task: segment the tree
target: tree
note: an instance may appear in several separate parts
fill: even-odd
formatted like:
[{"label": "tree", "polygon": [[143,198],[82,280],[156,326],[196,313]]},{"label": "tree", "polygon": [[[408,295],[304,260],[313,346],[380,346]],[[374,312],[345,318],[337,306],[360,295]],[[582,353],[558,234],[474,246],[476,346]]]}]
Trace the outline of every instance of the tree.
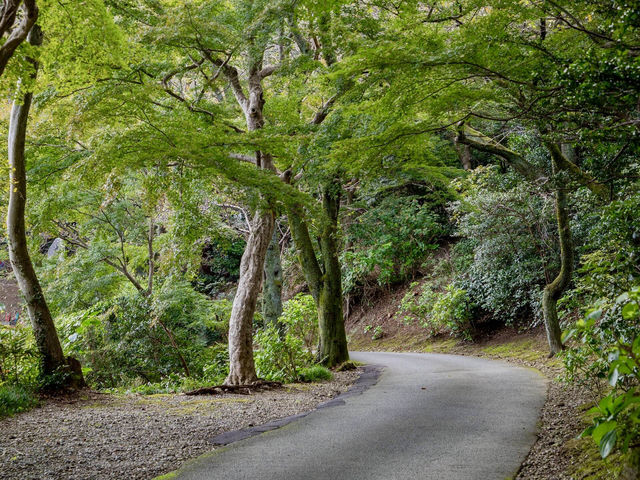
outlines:
[{"label": "tree", "polygon": [[[75,360],[64,356],[54,323],[28,252],[25,222],[25,211],[27,196],[27,187],[25,153],[25,140],[28,120],[33,94],[29,91],[18,100],[14,101],[11,112],[8,145],[10,172],[10,183],[9,204],[7,218],[7,227],[9,242],[9,255],[16,279],[26,302],[38,349],[41,357],[42,373],[46,378],[56,374],[62,374],[62,379],[51,383],[51,388],[60,388],[68,386],[83,386],[84,382],[79,363]],[[32,46],[42,45],[42,33],[38,25],[33,26],[27,39]],[[30,59],[34,69],[33,78],[38,67],[37,61]]]},{"label": "tree", "polygon": [[0,77],[3,74],[9,61],[18,47],[24,42],[38,18],[38,8],[35,0],[3,0],[0,10],[0,39],[4,40],[0,48]]},{"label": "tree", "polygon": [[317,355],[318,361],[330,367],[337,365],[349,359],[343,313],[342,274],[339,257],[338,225],[341,191],[342,187],[338,178],[323,186],[321,194],[323,211],[325,215],[321,223],[320,231],[318,236],[322,262],[318,261],[304,213],[301,208],[292,207],[288,208],[288,216],[299,259],[312,295],[317,306],[319,326],[319,345]]}]

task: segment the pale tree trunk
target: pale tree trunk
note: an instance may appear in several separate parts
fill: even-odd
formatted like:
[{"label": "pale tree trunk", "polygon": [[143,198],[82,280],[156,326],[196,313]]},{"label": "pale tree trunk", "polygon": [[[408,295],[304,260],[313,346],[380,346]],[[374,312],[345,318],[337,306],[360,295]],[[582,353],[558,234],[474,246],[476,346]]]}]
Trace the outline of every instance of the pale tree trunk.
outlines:
[{"label": "pale tree trunk", "polygon": [[264,270],[263,301],[262,308],[262,312],[265,323],[270,325],[277,326],[278,320],[282,313],[282,270],[278,230],[274,227],[274,232],[266,254]]},{"label": "pale tree trunk", "polygon": [[[253,319],[256,309],[258,297],[261,291],[266,253],[273,234],[275,219],[273,211],[267,207],[256,213],[252,222],[252,229],[241,260],[240,273],[236,294],[234,298],[229,327],[229,344],[230,372],[224,383],[231,385],[241,385],[253,383],[257,380],[253,352]],[[244,95],[238,79],[237,70],[225,66],[225,73],[230,82],[237,100],[244,112],[248,129],[252,131],[262,128],[264,124],[263,113],[264,103],[262,85],[262,79],[267,75],[262,70],[262,59],[249,70],[248,97]],[[256,164],[258,168],[275,172],[275,167],[270,155],[262,152],[256,152]]]},{"label": "pale tree trunk", "polygon": [[[567,194],[558,179],[554,179],[555,183],[555,211],[559,237],[561,266],[559,273],[551,283],[545,286],[542,301],[542,306],[545,325],[551,356],[562,351],[561,331],[557,311],[557,303],[570,283],[573,271],[574,255],[574,248],[567,208]],[[560,171],[556,157],[556,153],[551,149],[553,170],[555,175]]]},{"label": "pale tree trunk", "polygon": [[472,170],[472,166],[471,147],[465,144],[459,144],[458,142],[454,142],[454,147],[455,149],[461,164],[464,170],[468,171]]},{"label": "pale tree trunk", "polygon": [[[26,303],[41,361],[42,375],[48,376],[54,373],[68,373],[59,387],[70,386],[80,386],[84,384],[78,362],[72,359],[65,359],[53,320],[35,271],[28,251],[24,217],[27,197],[27,189],[25,155],[25,141],[28,118],[32,100],[32,93],[26,93],[22,98],[20,103],[14,102],[11,112],[8,139],[8,155],[10,170],[10,186],[7,225],[10,261],[21,292]],[[33,45],[41,45],[42,35],[38,27],[34,26],[27,40]],[[37,64],[32,62],[36,69]]]}]

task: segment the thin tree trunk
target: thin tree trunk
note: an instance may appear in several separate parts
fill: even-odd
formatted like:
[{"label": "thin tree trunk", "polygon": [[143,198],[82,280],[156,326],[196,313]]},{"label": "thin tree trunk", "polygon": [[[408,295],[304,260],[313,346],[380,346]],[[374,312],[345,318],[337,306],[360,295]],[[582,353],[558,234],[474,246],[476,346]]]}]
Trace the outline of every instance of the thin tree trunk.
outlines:
[{"label": "thin tree trunk", "polygon": [[[561,331],[557,311],[557,303],[568,286],[572,278],[574,258],[574,248],[567,209],[567,194],[563,187],[556,178],[555,197],[556,220],[559,234],[561,267],[559,272],[555,279],[545,287],[543,294],[542,305],[546,331],[551,355],[552,356],[562,351]],[[554,157],[552,161],[554,174],[557,174],[560,169],[557,161]]]},{"label": "thin tree trunk", "polygon": [[274,232],[266,254],[264,270],[263,301],[262,308],[262,312],[265,323],[277,326],[278,320],[282,313],[282,271],[278,230],[274,227]]},{"label": "thin tree trunk", "polygon": [[[10,182],[9,203],[7,217],[7,228],[9,244],[9,255],[14,274],[26,303],[41,361],[42,374],[48,376],[61,370],[70,373],[63,386],[84,384],[77,362],[65,359],[53,320],[28,252],[24,215],[26,206],[27,190],[25,151],[25,141],[28,118],[32,100],[32,92],[24,95],[20,103],[14,102],[11,112],[8,139],[8,154],[10,170]],[[42,34],[38,26],[34,26],[28,37],[28,41],[33,45],[42,45]],[[36,61],[31,61],[36,69]]]}]

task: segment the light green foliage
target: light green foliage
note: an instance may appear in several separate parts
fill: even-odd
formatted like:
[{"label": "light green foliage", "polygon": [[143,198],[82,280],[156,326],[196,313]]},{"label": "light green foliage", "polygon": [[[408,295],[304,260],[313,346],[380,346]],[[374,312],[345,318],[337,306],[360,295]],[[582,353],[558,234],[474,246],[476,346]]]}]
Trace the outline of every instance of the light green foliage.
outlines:
[{"label": "light green foliage", "polygon": [[109,388],[134,385],[141,382],[170,386],[181,382],[185,373],[180,358],[181,354],[189,367],[191,376],[201,379],[223,378],[228,360],[222,358],[216,342],[225,341],[230,309],[228,300],[213,302],[195,291],[187,282],[166,279],[151,298],[146,298],[136,293],[123,297],[97,303],[91,308],[66,315],[60,319],[60,335],[66,349],[82,361],[88,382],[96,387]]},{"label": "light green foliage", "polygon": [[255,360],[257,372],[260,377],[273,381],[290,382],[295,381],[299,376],[302,368],[310,366],[314,358],[304,347],[304,340],[288,332],[283,335],[275,326],[269,326],[255,334],[255,341],[259,348],[255,353]]},{"label": "light green foliage", "polygon": [[471,302],[465,290],[458,288],[453,284],[448,285],[444,291],[434,291],[430,283],[426,283],[418,290],[415,282],[402,299],[398,313],[404,316],[405,323],[416,321],[427,330],[431,337],[445,332],[470,341],[473,328],[472,323],[474,306]]},{"label": "light green foliage", "polygon": [[315,303],[311,295],[301,293],[284,303],[283,313],[278,321],[282,325],[286,331],[303,340],[304,346],[308,353],[311,354],[313,349],[317,346],[318,336],[318,316]]},{"label": "light green foliage", "polygon": [[[635,287],[617,298],[615,305],[605,312],[599,309],[594,310],[565,334],[566,341],[575,335],[582,343],[592,347],[594,336],[600,340],[598,353],[605,366],[604,371],[613,390],[601,399],[597,405],[589,412],[595,415],[594,424],[585,431],[582,435],[590,435],[599,447],[602,457],[606,457],[617,448],[626,451],[630,445],[635,445],[640,435],[640,392],[638,392],[638,382],[640,378],[640,333],[637,328],[640,323],[640,287]],[[624,332],[619,328],[620,324],[628,325],[628,329]]]},{"label": "light green foliage", "polygon": [[298,294],[284,304],[283,313],[278,322],[278,326],[268,325],[256,333],[255,340],[259,348],[255,353],[255,359],[258,375],[270,380],[289,382],[299,379],[306,368],[312,368],[314,356],[313,349],[317,346],[318,336],[318,320],[316,307],[312,297],[307,294]]},{"label": "light green foliage", "polygon": [[30,326],[20,323],[13,327],[0,325],[0,386],[7,384],[11,384],[36,385],[38,378],[38,364],[37,351]]}]

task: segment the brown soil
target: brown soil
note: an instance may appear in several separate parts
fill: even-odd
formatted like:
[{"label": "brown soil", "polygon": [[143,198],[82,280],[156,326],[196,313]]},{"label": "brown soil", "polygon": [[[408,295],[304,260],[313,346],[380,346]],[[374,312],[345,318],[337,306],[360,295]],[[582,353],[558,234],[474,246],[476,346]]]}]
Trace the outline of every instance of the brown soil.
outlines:
[{"label": "brown soil", "polygon": [[253,395],[223,394],[208,396],[164,395],[110,395],[91,392],[72,397],[46,400],[39,408],[0,421],[0,479],[40,480],[57,479],[150,479],[178,468],[184,461],[215,449],[209,439],[221,433],[263,424],[273,420],[313,410],[316,406],[347,390],[360,373],[354,370],[334,373],[334,380],[316,384],[292,384],[281,389],[264,391]]}]

